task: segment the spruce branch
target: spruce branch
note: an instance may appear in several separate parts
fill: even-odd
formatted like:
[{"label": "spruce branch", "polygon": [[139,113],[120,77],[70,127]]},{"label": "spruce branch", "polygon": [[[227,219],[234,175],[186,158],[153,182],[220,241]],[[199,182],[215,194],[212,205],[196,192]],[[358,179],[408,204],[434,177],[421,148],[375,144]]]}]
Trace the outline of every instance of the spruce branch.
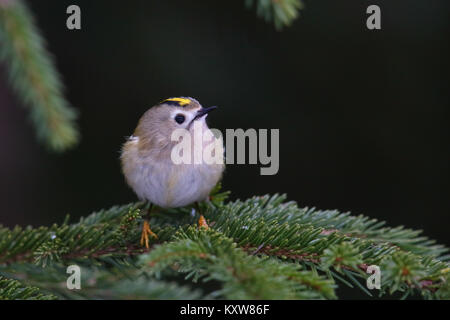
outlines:
[{"label": "spruce branch", "polygon": [[201,278],[207,281],[212,280],[224,282],[224,288],[211,295],[233,299],[302,299],[334,298],[334,282],[321,277],[310,271],[300,271],[299,265],[287,264],[269,257],[264,258],[248,255],[241,249],[236,247],[233,241],[217,231],[199,229],[195,227],[190,227],[185,231],[179,231],[174,237],[175,241],[159,246],[147,254],[141,257],[141,262],[148,267],[148,271],[152,273],[160,272],[171,266],[175,266],[180,272],[187,273],[189,277],[194,277],[196,281]]},{"label": "spruce branch", "polygon": [[[329,266],[338,271],[344,269],[346,277],[357,286],[361,288],[361,284],[354,278],[368,278],[364,272],[368,265],[374,264],[379,265],[386,259],[396,256],[396,252],[408,252],[413,260],[405,262],[419,264],[427,277],[417,277],[423,284],[420,288],[410,283],[407,278],[393,279],[384,283],[384,287],[394,288],[389,293],[394,293],[399,287],[401,291],[411,292],[419,288],[419,292],[425,296],[430,297],[429,292],[434,290],[433,285],[445,286],[446,282],[439,273],[449,267],[447,263],[439,260],[439,256],[448,250],[425,237],[413,238],[420,232],[398,228],[380,228],[382,224],[363,216],[349,217],[347,223],[333,224],[336,220],[342,222],[343,217],[348,217],[348,214],[338,215],[336,210],[326,219],[323,212],[306,209],[299,209],[295,203],[283,203],[285,196],[274,196],[255,197],[243,202],[237,201],[233,203],[229,210],[219,210],[210,215],[216,220],[214,227],[233,238],[248,251],[257,250],[261,253],[280,258],[303,262],[309,262],[319,269],[330,274]],[[387,238],[395,242],[383,241],[380,232],[384,232],[388,234]],[[415,243],[404,247],[403,243]],[[370,235],[375,235],[376,239],[370,239]],[[333,272],[333,278],[338,278]],[[399,229],[404,231],[399,233]]]},{"label": "spruce branch", "polygon": [[[435,243],[414,230],[387,227],[381,222],[362,216],[351,216],[347,213],[300,208],[293,202],[287,202],[284,195],[255,197],[242,201],[225,202],[227,194],[215,190],[209,201],[201,204],[211,230],[200,230],[195,226],[199,215],[192,207],[163,210],[159,208],[152,213],[150,223],[154,232],[158,234],[158,240],[152,239],[150,250],[138,246],[142,222],[141,211],[146,209],[145,203],[136,203],[98,211],[70,225],[68,216],[62,224],[36,228],[0,228],[0,276],[21,281],[22,285],[39,287],[43,292],[63,298],[84,298],[119,297],[119,289],[113,285],[134,278],[145,287],[145,283],[179,281],[179,275],[183,275],[190,284],[185,294],[187,299],[195,291],[202,298],[334,298],[336,285],[345,284],[351,287],[358,287],[367,294],[372,295],[365,287],[366,271],[369,265],[378,265],[382,271],[382,285],[380,295],[401,293],[403,298],[419,293],[426,299],[448,299],[448,280],[450,268],[445,255],[448,249]],[[77,293],[69,292],[62,284],[66,278],[65,267],[71,264],[80,265],[88,274],[84,289]],[[211,280],[218,288],[205,292],[202,283]],[[148,296],[155,297],[157,285],[149,284]]]},{"label": "spruce branch", "polygon": [[303,3],[299,0],[246,0],[245,4],[247,8],[251,8],[256,5],[256,12],[258,16],[262,18],[267,22],[273,22],[276,29],[280,30],[284,27],[291,25],[293,21],[297,18],[299,14],[299,10],[303,9]]},{"label": "spruce branch", "polygon": [[11,279],[6,279],[0,276],[0,300],[13,300],[17,299],[24,300],[52,300],[56,299],[56,296],[50,295],[46,295],[40,292],[39,288],[27,286],[22,285],[19,281]]},{"label": "spruce branch", "polygon": [[[189,288],[188,286],[178,284],[172,281],[166,281],[150,279],[144,275],[135,268],[130,268],[125,271],[123,269],[112,267],[107,270],[102,269],[97,266],[83,267],[81,281],[80,289],[74,290],[68,290],[66,285],[67,277],[66,269],[63,266],[55,264],[44,269],[33,264],[17,264],[9,266],[15,273],[0,271],[6,282],[15,284],[19,288],[27,288],[33,295],[28,294],[29,298],[23,296],[25,295],[12,297],[12,292],[8,293],[5,291],[4,297],[11,299],[11,298],[20,299],[19,297],[26,299],[69,299],[73,300],[84,299],[187,299],[198,299],[203,297],[201,291]],[[0,279],[0,301],[2,297],[1,293],[2,283]],[[26,287],[21,282],[25,282],[30,286]],[[33,286],[39,285],[42,289]]]},{"label": "spruce branch", "polygon": [[38,138],[54,151],[63,151],[77,143],[79,136],[75,123],[76,113],[65,98],[63,92],[63,85],[52,58],[46,49],[44,40],[35,24],[33,15],[22,0],[1,0],[0,5],[0,60],[7,68],[10,83],[23,104],[30,109],[31,117],[37,133]]}]

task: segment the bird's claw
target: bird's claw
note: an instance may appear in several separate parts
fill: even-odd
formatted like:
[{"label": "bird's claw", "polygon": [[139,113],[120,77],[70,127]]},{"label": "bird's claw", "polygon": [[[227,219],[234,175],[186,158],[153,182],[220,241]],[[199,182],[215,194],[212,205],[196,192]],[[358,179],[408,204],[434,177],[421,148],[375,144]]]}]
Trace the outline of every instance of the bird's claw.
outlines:
[{"label": "bird's claw", "polygon": [[151,230],[148,221],[144,221],[140,242],[141,246],[145,246],[148,250],[149,246],[149,235],[155,238],[156,239],[158,239],[157,235]]},{"label": "bird's claw", "polygon": [[203,215],[200,215],[200,217],[198,221],[198,225],[200,229],[202,227],[208,229],[209,229],[209,227],[206,221],[206,220]]}]

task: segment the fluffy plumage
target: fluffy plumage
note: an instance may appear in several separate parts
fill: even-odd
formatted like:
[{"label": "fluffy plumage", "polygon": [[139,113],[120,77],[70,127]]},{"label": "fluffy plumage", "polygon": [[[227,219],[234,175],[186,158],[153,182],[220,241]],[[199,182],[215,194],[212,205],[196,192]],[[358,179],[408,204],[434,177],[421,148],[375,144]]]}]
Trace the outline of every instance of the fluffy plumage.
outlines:
[{"label": "fluffy plumage", "polygon": [[[220,179],[224,168],[224,164],[208,164],[204,162],[197,164],[175,164],[171,158],[172,148],[178,143],[171,140],[172,132],[179,127],[193,132],[195,122],[200,122],[203,133],[209,130],[205,120],[206,114],[200,117],[202,107],[196,99],[183,97],[168,99],[149,109],[141,118],[134,133],[123,146],[121,157],[122,170],[128,184],[135,192],[140,199],[149,201],[164,208],[185,206],[194,202],[205,200],[212,189]],[[175,122],[175,117],[180,114],[186,118],[182,124]],[[212,142],[203,142],[204,146]]]}]

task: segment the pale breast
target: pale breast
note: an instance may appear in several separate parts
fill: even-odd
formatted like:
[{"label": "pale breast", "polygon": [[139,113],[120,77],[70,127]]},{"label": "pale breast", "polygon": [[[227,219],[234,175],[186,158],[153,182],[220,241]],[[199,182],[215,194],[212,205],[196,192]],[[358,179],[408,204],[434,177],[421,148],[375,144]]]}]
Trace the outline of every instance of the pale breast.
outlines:
[{"label": "pale breast", "polygon": [[131,145],[125,146],[122,152],[122,168],[128,184],[133,189],[140,199],[149,201],[161,207],[179,207],[187,205],[197,201],[202,201],[207,198],[211,190],[217,183],[220,179],[224,168],[222,164],[173,164],[170,160],[164,161],[153,159],[149,157],[141,157],[137,156],[137,149]]}]

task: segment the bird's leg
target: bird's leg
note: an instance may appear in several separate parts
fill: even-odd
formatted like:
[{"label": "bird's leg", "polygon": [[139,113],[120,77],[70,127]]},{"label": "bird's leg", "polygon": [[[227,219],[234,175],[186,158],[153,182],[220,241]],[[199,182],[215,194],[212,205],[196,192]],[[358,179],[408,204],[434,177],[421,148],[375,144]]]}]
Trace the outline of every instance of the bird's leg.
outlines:
[{"label": "bird's leg", "polygon": [[206,220],[201,212],[200,207],[198,203],[199,202],[195,202],[195,205],[196,209],[200,215],[200,217],[198,221],[198,225],[199,227],[203,227],[207,229],[209,228],[208,224],[207,224]]},{"label": "bird's leg", "polygon": [[[144,246],[144,243],[147,250],[149,247],[149,243],[148,245],[149,239],[149,235],[155,238],[156,239],[158,238],[156,234],[150,229],[150,225],[147,219],[144,218],[144,220],[141,237],[140,242],[141,245]],[[153,206],[153,204],[150,204],[149,208],[148,208],[147,212],[148,220]]]}]

